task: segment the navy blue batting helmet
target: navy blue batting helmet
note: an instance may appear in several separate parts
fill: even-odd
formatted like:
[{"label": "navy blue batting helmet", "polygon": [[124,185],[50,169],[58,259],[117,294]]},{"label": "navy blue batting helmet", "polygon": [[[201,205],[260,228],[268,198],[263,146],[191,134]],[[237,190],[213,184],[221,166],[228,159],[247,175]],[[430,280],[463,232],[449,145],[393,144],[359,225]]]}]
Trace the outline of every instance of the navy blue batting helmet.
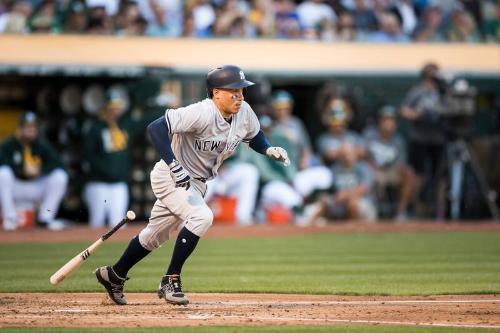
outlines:
[{"label": "navy blue batting helmet", "polygon": [[230,89],[245,88],[249,86],[254,85],[256,83],[246,80],[245,75],[241,68],[237,66],[231,65],[223,65],[225,66],[218,67],[208,72],[206,80],[206,87],[208,96],[212,98],[212,90],[215,88],[226,88]]}]

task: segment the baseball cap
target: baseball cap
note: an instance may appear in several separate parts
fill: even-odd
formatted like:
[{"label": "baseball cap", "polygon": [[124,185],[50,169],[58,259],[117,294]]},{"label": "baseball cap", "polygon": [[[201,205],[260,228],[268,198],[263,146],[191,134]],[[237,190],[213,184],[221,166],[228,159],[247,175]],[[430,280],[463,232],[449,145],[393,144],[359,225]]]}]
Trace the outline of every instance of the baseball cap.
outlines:
[{"label": "baseball cap", "polygon": [[284,105],[288,105],[293,104],[294,101],[292,96],[286,91],[282,90],[278,90],[273,94],[272,101],[272,105],[275,106]]},{"label": "baseball cap", "polygon": [[18,126],[23,126],[27,124],[34,123],[38,123],[38,118],[34,112],[30,111],[26,111],[21,114],[18,119]]},{"label": "baseball cap", "polygon": [[378,114],[379,118],[386,117],[396,117],[397,115],[397,111],[395,107],[391,105],[385,105],[379,109]]},{"label": "baseball cap", "polygon": [[119,92],[115,91],[111,91],[107,93],[106,98],[106,106],[109,107],[123,108],[126,106],[126,102],[124,98]]}]

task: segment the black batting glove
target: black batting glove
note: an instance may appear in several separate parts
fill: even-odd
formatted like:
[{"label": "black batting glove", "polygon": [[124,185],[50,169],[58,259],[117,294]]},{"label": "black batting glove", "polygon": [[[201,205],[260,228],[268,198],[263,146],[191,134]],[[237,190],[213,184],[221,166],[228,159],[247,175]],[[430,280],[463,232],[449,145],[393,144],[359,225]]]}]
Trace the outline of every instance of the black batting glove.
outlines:
[{"label": "black batting glove", "polygon": [[177,160],[173,160],[173,162],[169,164],[170,171],[172,178],[175,182],[175,187],[182,187],[188,190],[190,186],[190,182],[191,178],[189,174],[188,173]]}]

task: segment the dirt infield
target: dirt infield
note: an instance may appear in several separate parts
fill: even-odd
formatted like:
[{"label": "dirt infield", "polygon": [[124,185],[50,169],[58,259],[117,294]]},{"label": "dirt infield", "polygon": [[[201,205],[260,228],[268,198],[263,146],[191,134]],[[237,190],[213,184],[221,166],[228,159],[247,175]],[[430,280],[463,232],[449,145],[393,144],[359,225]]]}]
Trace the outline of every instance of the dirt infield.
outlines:
[{"label": "dirt infield", "polygon": [[[255,225],[249,226],[213,225],[209,230],[205,238],[234,238],[257,237],[275,237],[292,236],[308,234],[333,233],[350,233],[363,232],[376,233],[399,232],[451,232],[500,231],[500,222],[472,222],[464,223],[450,222],[446,223],[433,221],[422,221],[398,224],[384,221],[374,224],[356,222],[352,223],[342,223],[320,227],[316,226],[301,227],[292,225]],[[79,225],[60,231],[49,231],[36,228],[11,232],[0,231],[0,243],[25,243],[94,241],[109,229],[104,228],[92,229]],[[111,237],[109,241],[128,241],[142,229],[146,224],[142,222],[136,222],[122,229]]]},{"label": "dirt infield", "polygon": [[371,324],[375,325],[384,324],[460,327],[491,328],[500,328],[500,295],[461,296],[403,297],[351,297],[323,295],[234,294],[190,294],[191,302],[188,306],[172,306],[158,299],[155,294],[134,293],[128,294],[129,306],[115,306],[105,295],[96,293],[58,294],[37,293],[35,294],[0,294],[0,327],[18,326],[23,327],[156,327],[179,326],[220,325],[292,325]]}]

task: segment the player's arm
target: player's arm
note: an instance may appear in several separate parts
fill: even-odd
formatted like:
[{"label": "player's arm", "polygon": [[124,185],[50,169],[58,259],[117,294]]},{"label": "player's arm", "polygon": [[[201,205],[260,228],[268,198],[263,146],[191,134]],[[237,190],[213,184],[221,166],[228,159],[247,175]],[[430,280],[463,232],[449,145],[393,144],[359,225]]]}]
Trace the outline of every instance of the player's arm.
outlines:
[{"label": "player's arm", "polygon": [[290,163],[286,150],[280,147],[275,147],[271,146],[264,134],[260,129],[256,136],[250,140],[249,145],[253,150],[261,154],[266,155],[274,160],[282,162],[287,167]]},{"label": "player's arm", "polygon": [[191,178],[175,158],[175,156],[172,150],[169,135],[169,128],[166,120],[163,116],[148,124],[147,130],[153,145],[158,155],[169,167],[173,178],[176,184],[176,187],[184,187],[189,188],[189,182]]}]

